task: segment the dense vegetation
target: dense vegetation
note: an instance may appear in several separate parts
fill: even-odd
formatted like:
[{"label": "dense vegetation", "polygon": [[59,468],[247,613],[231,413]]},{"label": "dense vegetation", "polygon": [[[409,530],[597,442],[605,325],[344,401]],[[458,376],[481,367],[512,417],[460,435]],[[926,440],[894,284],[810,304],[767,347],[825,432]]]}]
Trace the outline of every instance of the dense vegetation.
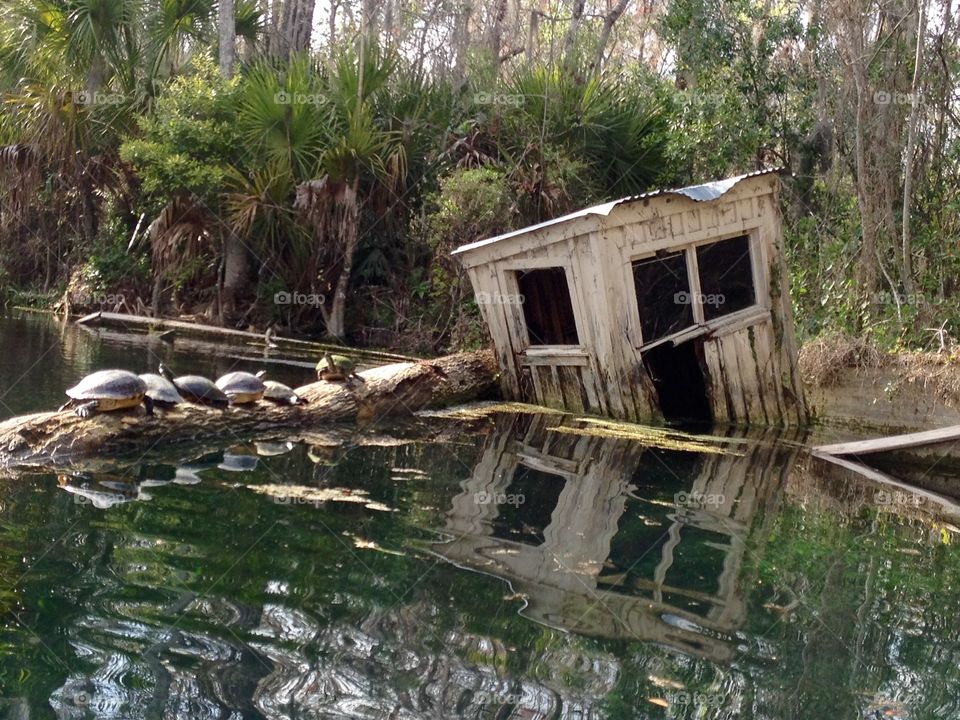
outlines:
[{"label": "dense vegetation", "polygon": [[448,251],[459,244],[647,188],[701,181],[782,164],[794,174],[785,184],[784,206],[793,293],[802,337],[838,328],[872,335],[882,343],[940,348],[959,332],[960,144],[954,75],[959,65],[953,3],[856,0],[757,2],[750,0],[537,0],[530,6],[502,0],[471,3],[337,0],[329,5],[308,0],[0,0],[0,274],[9,297],[164,314],[195,314],[233,326],[278,324],[282,329],[430,352],[483,339],[469,291]]}]

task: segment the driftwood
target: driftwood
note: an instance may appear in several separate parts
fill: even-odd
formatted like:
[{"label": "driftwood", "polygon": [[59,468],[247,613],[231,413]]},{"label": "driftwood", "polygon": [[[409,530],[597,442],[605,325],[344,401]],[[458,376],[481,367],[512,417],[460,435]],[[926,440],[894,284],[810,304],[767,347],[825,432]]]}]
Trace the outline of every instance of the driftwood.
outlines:
[{"label": "driftwood", "polygon": [[46,412],[12,418],[0,423],[0,467],[61,465],[94,455],[145,453],[173,444],[217,440],[229,442],[260,436],[322,429],[330,423],[347,422],[369,425],[383,418],[408,415],[419,410],[450,405],[482,397],[495,389],[497,367],[490,351],[452,355],[430,361],[406,362],[377,367],[360,373],[363,381],[351,384],[318,381],[297,389],[297,393],[309,401],[305,406],[281,406],[262,400],[255,404],[219,410],[192,404],[181,404],[170,410],[156,409],[153,417],[147,416],[142,407],[125,412],[103,413],[84,420],[70,411]]}]

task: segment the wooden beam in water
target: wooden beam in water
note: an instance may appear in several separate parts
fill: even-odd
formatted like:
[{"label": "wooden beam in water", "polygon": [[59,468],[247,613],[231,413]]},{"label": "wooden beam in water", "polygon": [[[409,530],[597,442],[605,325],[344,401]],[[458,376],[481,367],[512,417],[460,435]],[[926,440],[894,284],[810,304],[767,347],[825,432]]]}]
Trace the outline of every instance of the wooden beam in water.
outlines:
[{"label": "wooden beam in water", "polygon": [[[266,334],[183,321],[102,311],[97,311],[80,318],[75,322],[82,325],[105,325],[129,328],[138,327],[156,331],[176,332],[196,336],[213,336],[222,340],[231,339],[264,343]],[[420,359],[400,354],[346,347],[272,335],[272,342],[310,350],[338,352],[355,357],[377,361],[416,362]]]},{"label": "wooden beam in water", "polygon": [[914,509],[926,515],[933,515],[955,522],[960,522],[960,505],[952,498],[909,484],[878,470],[845,458],[820,452],[815,450],[811,453],[813,458],[829,467],[851,474],[854,478],[866,480],[915,500],[915,504],[905,503],[894,504],[893,508],[904,514],[908,514],[907,510]]},{"label": "wooden beam in water", "polygon": [[960,425],[938,429],[859,441],[855,441],[819,446],[812,449],[817,453],[838,456],[854,455],[858,456],[940,444],[951,442],[960,442]]}]

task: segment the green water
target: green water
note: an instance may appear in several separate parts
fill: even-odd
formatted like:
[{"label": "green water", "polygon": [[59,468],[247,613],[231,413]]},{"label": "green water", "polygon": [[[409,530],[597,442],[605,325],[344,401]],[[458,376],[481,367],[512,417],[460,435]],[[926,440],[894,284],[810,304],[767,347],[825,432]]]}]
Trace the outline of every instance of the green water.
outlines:
[{"label": "green water", "polygon": [[[167,451],[168,457],[99,459],[95,470],[7,477],[0,486],[0,718],[491,718],[960,718],[960,555],[954,530],[911,510],[912,519],[862,501],[874,491],[838,486],[810,471],[793,445],[767,435],[725,457],[643,447],[635,443],[556,432],[556,417],[504,416],[464,426],[427,418],[314,446],[244,443],[226,437],[221,448]],[[239,359],[243,352],[108,333],[99,336],[30,316],[0,320],[0,407],[6,415],[48,408],[62,401],[62,389],[91,368],[115,365],[146,371],[159,357],[182,372],[264,367],[264,358]],[[294,384],[309,379],[308,368],[269,365],[276,376]]]}]

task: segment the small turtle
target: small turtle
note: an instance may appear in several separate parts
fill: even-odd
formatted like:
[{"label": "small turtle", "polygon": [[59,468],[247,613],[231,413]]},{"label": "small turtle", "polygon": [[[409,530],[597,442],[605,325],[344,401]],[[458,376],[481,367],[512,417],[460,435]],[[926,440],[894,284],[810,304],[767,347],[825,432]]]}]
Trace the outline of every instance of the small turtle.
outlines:
[{"label": "small turtle", "polygon": [[106,412],[134,407],[144,403],[148,415],[152,415],[153,403],[147,392],[147,387],[144,381],[132,372],[114,369],[95,372],[85,377],[75,386],[65,391],[70,400],[58,409],[62,411],[71,407],[79,417],[86,418],[91,416],[96,412]]},{"label": "small turtle", "polygon": [[321,360],[317,364],[316,368],[318,379],[326,381],[341,381],[348,382],[352,380],[363,382],[363,379],[355,372],[356,364],[351,358],[340,355],[333,355],[327,351]]},{"label": "small turtle", "polygon": [[222,460],[215,466],[219,469],[232,472],[245,472],[255,470],[259,461],[259,456],[242,453],[233,453],[226,450],[222,456]]},{"label": "small turtle", "polygon": [[288,386],[279,382],[264,379],[265,371],[260,371],[255,375],[262,380],[265,390],[263,394],[263,398],[272,402],[283,405],[299,405],[309,403],[306,399],[296,394],[294,390]]},{"label": "small turtle", "polygon": [[276,442],[271,442],[263,441],[254,443],[255,450],[258,456],[265,457],[270,457],[282,455],[290,452],[294,449],[295,445],[292,441]]},{"label": "small turtle", "polygon": [[238,371],[226,374],[217,380],[216,387],[225,393],[232,404],[241,404],[256,403],[264,394],[265,386],[260,377],[247,372]]},{"label": "small turtle", "polygon": [[146,395],[153,401],[154,405],[164,408],[171,408],[175,405],[184,401],[183,397],[178,393],[176,388],[171,381],[161,375],[150,373],[139,375],[140,379],[146,384]]},{"label": "small turtle", "polygon": [[174,377],[172,372],[162,362],[158,370],[159,374],[171,382],[182,397],[191,402],[202,404],[218,408],[226,408],[229,404],[229,397],[211,381],[204,377],[196,375],[190,375]]}]

